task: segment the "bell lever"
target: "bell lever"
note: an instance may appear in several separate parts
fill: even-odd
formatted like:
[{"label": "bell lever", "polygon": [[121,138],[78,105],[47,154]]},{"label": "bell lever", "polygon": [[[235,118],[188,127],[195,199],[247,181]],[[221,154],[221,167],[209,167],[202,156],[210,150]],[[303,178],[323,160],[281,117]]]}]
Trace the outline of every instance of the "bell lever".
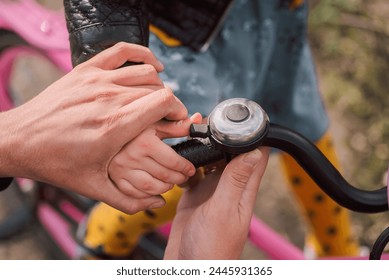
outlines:
[{"label": "bell lever", "polygon": [[209,126],[206,124],[191,124],[190,129],[190,136],[194,138],[208,138],[210,135]]}]

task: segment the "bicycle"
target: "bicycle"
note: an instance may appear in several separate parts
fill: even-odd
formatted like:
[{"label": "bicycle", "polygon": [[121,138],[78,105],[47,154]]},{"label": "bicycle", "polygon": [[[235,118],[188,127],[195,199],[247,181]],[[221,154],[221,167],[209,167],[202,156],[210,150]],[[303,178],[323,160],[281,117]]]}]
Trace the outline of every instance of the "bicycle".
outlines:
[{"label": "bicycle", "polygon": [[[19,55],[27,55],[40,56],[54,64],[56,68],[64,72],[71,70],[70,59],[70,51],[66,48],[68,44],[63,20],[59,12],[55,12],[44,9],[31,0],[25,0],[13,6],[4,2],[0,2],[0,11],[7,11],[2,18],[8,20],[0,23],[1,31],[0,49],[1,53],[0,60],[1,69],[5,69],[9,71],[2,71],[1,85],[7,85],[12,63]],[[66,258],[72,258],[76,254],[77,246],[73,233],[68,229],[69,225],[74,230],[80,223],[93,202],[66,192],[61,192],[51,186],[24,180],[17,180],[22,190],[32,184],[37,184],[33,187],[38,200],[33,199],[33,205],[36,209],[37,217],[49,233],[58,243]],[[256,246],[264,248],[273,258],[288,259],[300,259],[304,258],[303,252],[295,246],[289,243],[259,220],[253,219],[251,234]],[[1,88],[0,104],[4,110],[12,107],[10,95],[7,89]],[[194,146],[206,150],[205,155],[213,154],[218,160],[225,155],[216,150],[209,153],[208,146],[195,142]],[[15,22],[15,18],[24,18],[31,21],[31,30],[26,30],[24,25],[21,29]],[[24,16],[25,10],[37,12],[33,17],[29,18]],[[141,249],[142,253],[147,253],[158,250],[154,248]],[[278,245],[279,251],[275,250],[275,246],[269,246],[269,239]],[[165,236],[168,232],[168,227],[161,230]],[[159,237],[153,236],[150,240],[157,239],[159,244]],[[146,238],[144,248],[150,244]],[[159,256],[148,256],[161,258],[161,251],[159,250]],[[41,31],[36,34],[38,25]],[[19,104],[24,101],[17,101],[15,105]],[[337,195],[336,190],[329,190]],[[20,15],[16,17],[11,11]],[[295,147],[291,146],[291,153]],[[66,215],[66,219],[60,216]],[[12,15],[7,17],[5,14]],[[196,164],[200,166],[201,162]],[[260,236],[256,235],[261,232]]]}]

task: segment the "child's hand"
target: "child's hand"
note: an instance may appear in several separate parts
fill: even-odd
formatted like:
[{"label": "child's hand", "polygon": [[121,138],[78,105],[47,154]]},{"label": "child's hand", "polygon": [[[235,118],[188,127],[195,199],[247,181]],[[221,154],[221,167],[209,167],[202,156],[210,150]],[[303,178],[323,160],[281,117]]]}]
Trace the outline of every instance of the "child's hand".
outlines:
[{"label": "child's hand", "polygon": [[201,122],[201,114],[195,114],[189,119],[178,121],[174,121],[162,120],[145,130],[133,140],[126,145],[112,160],[109,166],[109,174],[112,181],[114,182],[121,192],[128,196],[139,199],[139,206],[142,199],[149,201],[150,197],[154,196],[160,198],[151,207],[162,207],[165,203],[163,198],[159,196],[172,188],[174,184],[180,184],[186,181],[191,176],[195,175],[195,168],[192,163],[179,155],[168,145],[160,139],[188,136],[190,124]]}]

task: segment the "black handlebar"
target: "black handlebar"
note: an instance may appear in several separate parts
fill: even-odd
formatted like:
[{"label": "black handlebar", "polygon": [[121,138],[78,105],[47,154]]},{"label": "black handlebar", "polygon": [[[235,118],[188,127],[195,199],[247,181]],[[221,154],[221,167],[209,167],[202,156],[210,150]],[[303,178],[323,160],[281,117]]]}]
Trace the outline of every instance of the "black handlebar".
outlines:
[{"label": "black handlebar", "polygon": [[[291,155],[316,183],[321,189],[340,205],[353,211],[367,213],[376,213],[388,210],[388,204],[387,187],[370,191],[357,188],[348,183],[339,172],[315,145],[301,134],[281,126],[274,124],[270,124],[268,132],[261,145],[279,149]],[[193,163],[196,167],[205,166],[221,160],[230,158],[232,156],[218,149],[207,139],[197,139],[195,138],[173,146],[176,152]],[[6,188],[11,182],[13,178],[0,178],[0,191]]]},{"label": "black handlebar", "polygon": [[269,132],[263,143],[263,145],[280,149],[291,155],[318,185],[321,189],[339,204],[353,211],[369,213],[373,213],[382,212],[388,210],[387,188],[385,187],[378,190],[368,191],[357,188],[349,184],[331,163],[313,143],[301,135],[295,132],[281,126],[272,124],[270,127]]},{"label": "black handlebar", "polygon": [[[353,211],[368,213],[376,213],[388,210],[388,206],[387,187],[372,191],[362,190],[353,186],[347,182],[339,172],[324,155],[313,143],[303,136],[296,132],[281,126],[274,124],[270,124],[269,130],[261,145],[279,149],[291,155],[316,183],[320,188],[340,205]],[[217,149],[208,141],[193,139],[174,146],[173,147],[178,153],[193,163],[197,167],[204,166],[215,162],[227,157],[225,153]]]},{"label": "black handlebar", "polygon": [[172,147],[176,152],[188,160],[193,163],[196,168],[214,163],[223,159],[225,156],[223,152],[217,149],[211,144],[209,140],[205,139],[193,139],[183,142],[173,146]]}]

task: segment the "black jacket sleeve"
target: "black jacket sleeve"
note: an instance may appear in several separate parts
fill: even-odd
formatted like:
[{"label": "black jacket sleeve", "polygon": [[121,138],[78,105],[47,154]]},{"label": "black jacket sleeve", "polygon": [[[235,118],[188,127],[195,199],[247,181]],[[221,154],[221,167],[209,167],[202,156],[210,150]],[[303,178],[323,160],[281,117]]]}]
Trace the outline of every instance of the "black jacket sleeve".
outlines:
[{"label": "black jacket sleeve", "polygon": [[148,17],[143,0],[64,0],[64,7],[67,26],[69,33],[69,39],[73,66],[85,61],[101,51],[121,41],[148,46],[149,30],[148,21]]}]

